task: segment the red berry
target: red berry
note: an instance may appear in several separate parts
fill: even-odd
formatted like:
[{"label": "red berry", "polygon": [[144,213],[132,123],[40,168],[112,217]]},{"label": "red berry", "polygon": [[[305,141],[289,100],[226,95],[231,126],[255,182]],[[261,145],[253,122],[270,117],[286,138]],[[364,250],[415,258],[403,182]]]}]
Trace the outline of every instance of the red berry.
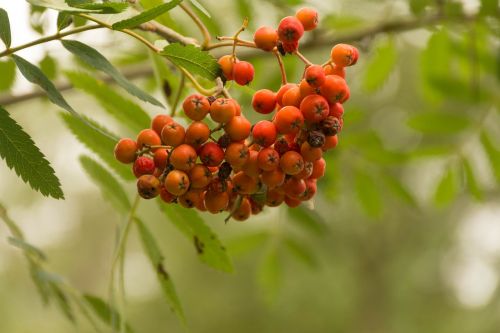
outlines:
[{"label": "red berry", "polygon": [[253,65],[248,62],[244,61],[239,61],[234,64],[233,69],[233,78],[236,83],[243,86],[243,85],[247,85],[253,80],[254,76],[254,69]]},{"label": "red berry", "polygon": [[153,159],[143,156],[141,156],[136,159],[133,165],[133,172],[136,177],[139,178],[140,176],[148,174],[151,175],[154,173],[155,169],[155,164],[153,160]]},{"label": "red berry", "polygon": [[259,145],[263,147],[267,147],[273,144],[276,140],[277,135],[276,126],[271,122],[266,120],[262,120],[254,125],[252,131],[253,141]]},{"label": "red berry", "polygon": [[259,168],[265,171],[270,171],[275,169],[279,166],[280,156],[277,151],[270,147],[268,147],[261,150],[258,155],[258,164]]},{"label": "red berry", "polygon": [[136,153],[138,149],[137,143],[133,139],[124,138],[119,140],[114,149],[114,154],[116,159],[121,162],[126,164],[135,162],[136,157]]},{"label": "red berry", "polygon": [[329,114],[329,106],[327,100],[323,97],[319,95],[309,95],[303,99],[300,105],[300,109],[303,115],[305,120],[311,123],[318,123],[327,118]]},{"label": "red berry", "polygon": [[154,156],[154,163],[156,167],[157,168],[161,170],[165,169],[167,162],[168,157],[168,153],[166,149],[159,149],[155,151]]},{"label": "red berry", "polygon": [[290,89],[296,86],[296,84],[294,84],[288,83],[288,84],[281,86],[276,96],[277,103],[281,106],[283,106],[283,102],[282,100],[285,93]]},{"label": "red berry", "polygon": [[278,34],[281,41],[286,42],[297,42],[302,36],[304,32],[304,28],[301,22],[297,18],[292,16],[289,16],[282,19],[278,27]]},{"label": "red berry", "polygon": [[219,146],[219,145],[213,142],[206,142],[199,150],[199,155],[200,159],[204,165],[213,167],[221,164],[224,158],[224,152]]},{"label": "red berry", "polygon": [[297,107],[291,106],[286,106],[277,112],[273,122],[274,122],[279,133],[284,134],[292,133],[290,134],[298,133],[302,127],[304,122],[304,118],[301,111]]},{"label": "red berry", "polygon": [[233,70],[234,64],[237,59],[235,59],[230,55],[223,55],[218,61],[219,65],[220,65],[223,72],[223,74],[227,80],[233,80]]},{"label": "red berry", "polygon": [[305,79],[307,82],[311,87],[316,88],[320,87],[325,81],[326,77],[325,72],[322,66],[320,65],[312,65],[307,68],[305,72]]},{"label": "red berry", "polygon": [[342,77],[335,75],[327,75],[325,82],[320,88],[320,92],[323,97],[325,97],[330,104],[337,103],[344,103],[349,98],[350,94],[349,89],[346,82]]},{"label": "red berry", "polygon": [[276,95],[273,91],[266,89],[261,89],[256,92],[253,96],[252,101],[252,105],[255,111],[262,114],[268,114],[274,111],[276,104]]}]

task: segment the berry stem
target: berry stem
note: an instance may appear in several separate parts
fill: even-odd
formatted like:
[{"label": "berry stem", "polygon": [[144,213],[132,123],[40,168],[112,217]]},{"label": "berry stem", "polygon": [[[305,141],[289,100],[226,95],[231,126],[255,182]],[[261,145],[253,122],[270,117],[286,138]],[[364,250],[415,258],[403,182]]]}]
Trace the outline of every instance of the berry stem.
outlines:
[{"label": "berry stem", "polygon": [[210,33],[206,26],[201,20],[199,17],[190,7],[183,3],[178,4],[184,11],[193,21],[197,26],[201,32],[203,36],[203,41],[201,47],[203,49],[205,49],[210,45],[211,37]]},{"label": "berry stem", "polygon": [[240,208],[242,201],[243,197],[242,195],[238,195],[235,201],[232,209],[231,210],[229,215],[225,218],[224,222],[227,223],[232,217],[236,211]]},{"label": "berry stem", "polygon": [[323,68],[327,67],[328,65],[332,65],[332,63],[331,59],[327,61],[321,65]]},{"label": "berry stem", "polygon": [[[209,45],[204,49],[206,50],[212,50],[217,48],[224,47],[232,46],[234,45],[233,38],[231,37],[217,37],[217,39],[221,40],[225,40],[225,42],[222,42]],[[252,42],[242,40],[238,39],[236,42],[238,47],[239,46],[240,46],[252,48],[257,48],[255,44]]]},{"label": "berry stem", "polygon": [[308,60],[304,55],[297,50],[297,51],[294,52],[295,56],[296,54],[297,56],[300,60],[306,64],[306,67],[308,67],[314,64]]},{"label": "berry stem", "polygon": [[185,77],[186,77],[184,73],[181,73],[181,76],[179,85],[177,93],[174,101],[171,107],[171,117],[175,117],[176,113],[176,110],[179,103],[180,99],[182,95],[182,91],[184,90],[185,82]]},{"label": "berry stem", "polygon": [[238,31],[234,34],[233,38],[233,42],[232,57],[233,61],[237,60],[236,59],[236,47],[239,40],[238,38],[241,33],[247,28],[248,24],[248,18],[245,18],[242,25]]},{"label": "berry stem", "polygon": [[281,73],[282,85],[286,85],[287,83],[287,79],[286,72],[281,55],[277,49],[276,47],[273,51],[273,52],[277,59]]}]

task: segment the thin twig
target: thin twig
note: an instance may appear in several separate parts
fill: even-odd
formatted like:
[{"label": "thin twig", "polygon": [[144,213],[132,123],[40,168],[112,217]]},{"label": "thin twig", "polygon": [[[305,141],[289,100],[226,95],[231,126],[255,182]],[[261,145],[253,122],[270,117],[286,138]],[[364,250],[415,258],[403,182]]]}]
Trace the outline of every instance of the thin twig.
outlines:
[{"label": "thin twig", "polygon": [[287,83],[287,79],[286,72],[281,55],[277,49],[275,48],[273,51],[273,52],[277,59],[281,73],[282,85],[286,85]]},{"label": "thin twig", "polygon": [[179,5],[184,11],[193,21],[197,26],[201,32],[203,36],[203,41],[201,47],[204,49],[209,45],[211,40],[211,36],[209,31],[205,25],[194,11],[192,11],[190,7],[183,3],[179,4]]},{"label": "thin twig", "polygon": [[171,107],[171,116],[174,117],[175,117],[178,104],[182,95],[182,92],[184,88],[185,84],[185,74],[181,72],[181,76],[178,89],[176,94],[175,99]]}]

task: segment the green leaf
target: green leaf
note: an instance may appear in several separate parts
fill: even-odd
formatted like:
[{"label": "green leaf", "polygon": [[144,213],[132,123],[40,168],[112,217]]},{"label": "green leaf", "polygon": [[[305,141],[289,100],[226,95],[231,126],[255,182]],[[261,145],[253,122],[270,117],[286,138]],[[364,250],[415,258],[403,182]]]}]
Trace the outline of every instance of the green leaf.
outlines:
[{"label": "green leaf", "polygon": [[299,226],[304,229],[319,236],[324,235],[327,228],[326,223],[322,217],[314,210],[309,209],[301,206],[294,208],[287,208],[288,217]]},{"label": "green leaf", "polygon": [[164,265],[164,258],[156,241],[151,233],[143,222],[136,218],[136,222],[138,227],[143,247],[149,259],[156,274],[163,291],[166,299],[172,310],[181,320],[183,324],[186,324],[183,309],[173,283]]},{"label": "green leaf", "polygon": [[312,251],[309,249],[302,243],[296,239],[290,236],[287,236],[284,241],[287,249],[290,254],[294,256],[297,260],[301,262],[310,268],[318,268],[318,263]]},{"label": "green leaf", "polygon": [[490,162],[491,168],[496,179],[500,184],[500,151],[493,144],[493,142],[487,133],[483,131],[481,134],[481,142]]},{"label": "green leaf", "polygon": [[364,172],[358,169],[355,175],[355,191],[362,207],[367,215],[371,217],[379,217],[382,212],[382,201],[380,192],[380,187],[378,187],[373,178],[369,174]]},{"label": "green leaf", "polygon": [[[121,321],[120,318],[120,314],[106,302],[100,298],[86,293],[83,297],[85,301],[98,318],[99,318],[105,323],[111,327],[115,329],[119,329],[118,325]],[[132,328],[127,324],[125,324],[126,332],[129,333],[133,333]]]},{"label": "green leaf", "polygon": [[448,205],[453,202],[456,197],[458,193],[458,182],[456,173],[453,168],[449,168],[444,174],[437,186],[434,196],[434,200],[435,204],[439,207],[443,207]]},{"label": "green leaf", "polygon": [[135,180],[135,179],[130,166],[119,163],[114,157],[113,153],[116,141],[107,136],[102,134],[101,132],[109,132],[90,119],[86,120],[96,128],[100,128],[100,132],[92,128],[84,125],[72,117],[66,114],[61,114],[63,120],[76,137],[81,142],[96,154],[121,177],[126,180]]},{"label": "green leaf", "polygon": [[150,126],[151,120],[148,114],[138,105],[115,91],[110,85],[103,82],[86,73],[80,72],[64,72],[74,87],[82,90],[94,97],[108,113],[133,133],[137,133]]},{"label": "green leaf", "polygon": [[8,49],[11,45],[11,38],[10,23],[9,19],[8,14],[3,8],[0,8],[0,37]]},{"label": "green leaf", "polygon": [[112,25],[112,28],[116,30],[120,30],[128,28],[132,28],[136,27],[141,24],[148,22],[152,20],[166,12],[174,8],[182,2],[182,0],[173,0],[171,1],[147,10],[140,13],[140,14],[128,19],[117,22]]},{"label": "green leaf", "polygon": [[80,162],[83,168],[92,180],[97,184],[101,191],[103,196],[114,204],[119,211],[123,213],[127,212],[131,209],[131,204],[127,195],[123,188],[114,176],[99,163],[87,156],[80,156]]},{"label": "green leaf", "polygon": [[227,246],[229,253],[233,256],[237,256],[242,255],[260,247],[269,239],[269,232],[257,232],[255,233],[246,234],[233,238],[227,242]]},{"label": "green leaf", "polygon": [[73,19],[72,15],[66,12],[59,12],[57,18],[57,30],[60,31],[61,31],[69,26],[70,26],[73,21]]},{"label": "green leaf", "polygon": [[137,97],[142,100],[158,106],[163,107],[161,103],[153,97],[140,89],[125,78],[106,58],[93,48],[80,42],[73,40],[60,40],[65,48],[76,56],[86,64],[95,69],[103,72],[109,75],[118,84],[130,94]]},{"label": "green leaf", "polygon": [[57,199],[64,199],[64,195],[62,191],[60,181],[56,176],[54,171],[45,157],[35,145],[31,138],[10,116],[6,110],[0,107],[0,155],[10,169],[14,169],[17,175],[21,177],[23,181],[31,186],[34,190],[38,191],[45,196],[50,196]]},{"label": "green leaf", "polygon": [[10,59],[6,59],[6,61],[0,61],[0,73],[2,73],[2,75],[0,75],[0,91],[2,91],[7,90],[11,88],[15,80],[16,76],[16,66],[14,62]]},{"label": "green leaf", "polygon": [[28,256],[34,257],[38,260],[45,261],[47,260],[47,258],[43,251],[38,248],[35,246],[26,242],[25,240],[18,238],[13,237],[9,237],[8,240],[10,244],[22,250]]},{"label": "green leaf", "polygon": [[383,85],[395,67],[397,60],[397,50],[392,37],[383,43],[378,45],[373,56],[369,61],[367,65],[363,81],[363,87],[368,91],[375,91]]},{"label": "green leaf", "polygon": [[97,11],[101,14],[113,14],[122,12],[129,7],[127,2],[109,2],[109,1],[101,3],[96,3],[91,0],[65,0],[68,5],[75,8],[82,9]]},{"label": "green leaf", "polygon": [[498,0],[481,0],[480,13],[483,15],[496,16],[499,12],[499,4]]},{"label": "green leaf", "polygon": [[192,241],[201,261],[214,268],[222,271],[229,272],[233,271],[232,263],[227,253],[225,248],[219,240],[217,236],[206,224],[196,211],[184,208],[177,205],[167,205],[161,202],[160,203],[161,208],[168,217],[170,222],[174,224],[186,237]]},{"label": "green leaf", "polygon": [[103,13],[103,11],[99,9],[94,9],[96,10],[91,9],[79,8],[72,7],[67,4],[65,0],[25,0],[34,6],[54,9],[58,11],[64,11],[76,13]]},{"label": "green leaf", "polygon": [[203,51],[199,48],[192,45],[184,46],[178,43],[174,43],[165,47],[160,54],[166,57],[176,65],[184,68],[193,74],[197,74],[210,80],[213,80],[221,75],[221,69],[216,59],[206,51]]},{"label": "green leaf", "polygon": [[211,16],[209,12],[199,1],[195,0],[190,0],[190,1],[197,10],[204,14],[207,18],[211,18]]},{"label": "green leaf", "polygon": [[483,199],[483,193],[478,184],[471,165],[468,159],[466,158],[462,158],[462,165],[465,177],[466,185],[468,189],[470,194],[477,200],[480,201]]},{"label": "green leaf", "polygon": [[462,132],[470,126],[471,122],[467,116],[456,114],[450,114],[434,112],[428,112],[424,113],[420,113],[408,120],[408,126],[420,132],[428,134],[454,134]]},{"label": "green leaf", "polygon": [[274,302],[277,297],[282,285],[283,275],[283,269],[281,261],[278,254],[277,248],[273,246],[264,256],[258,268],[257,276],[257,280],[262,290],[264,298],[270,303]]},{"label": "green leaf", "polygon": [[53,282],[49,282],[49,285],[52,290],[52,294],[53,296],[56,300],[59,307],[61,311],[69,321],[74,322],[75,322],[75,317],[73,311],[73,310],[69,301],[69,298],[65,291],[59,287],[59,285]]},{"label": "green leaf", "polygon": [[46,54],[44,58],[41,60],[40,64],[40,68],[45,75],[50,79],[54,79],[56,77],[57,73],[57,66],[56,62],[50,55]]}]

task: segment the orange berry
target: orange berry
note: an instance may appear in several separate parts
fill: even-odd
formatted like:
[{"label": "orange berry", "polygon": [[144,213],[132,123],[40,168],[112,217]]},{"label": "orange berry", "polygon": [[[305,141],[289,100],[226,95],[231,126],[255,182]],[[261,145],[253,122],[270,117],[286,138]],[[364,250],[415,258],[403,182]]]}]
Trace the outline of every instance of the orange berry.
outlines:
[{"label": "orange berry", "polygon": [[295,84],[288,83],[282,86],[281,86],[276,95],[277,104],[281,106],[283,106],[283,100],[282,100],[285,93],[290,89],[296,86],[296,84]]},{"label": "orange berry", "polygon": [[310,174],[310,178],[314,179],[318,179],[324,176],[326,167],[326,161],[322,158],[319,159],[313,162],[313,166],[311,176]]},{"label": "orange berry", "polygon": [[158,178],[152,175],[143,175],[137,179],[137,187],[138,193],[142,198],[147,199],[151,199],[159,195],[160,189],[160,182]]},{"label": "orange berry", "polygon": [[287,196],[298,199],[301,194],[306,190],[306,184],[304,180],[302,179],[297,179],[292,177],[292,178],[287,179],[283,185],[283,188]]},{"label": "orange berry", "polygon": [[268,114],[274,111],[276,104],[276,95],[273,91],[266,89],[261,89],[256,92],[253,96],[252,101],[252,105],[255,111],[262,114]]},{"label": "orange berry", "polygon": [[236,107],[234,103],[231,99],[222,98],[218,98],[217,100],[213,102],[210,108],[210,116],[215,122],[222,123],[226,123],[230,121],[235,115],[236,111]]},{"label": "orange berry", "polygon": [[312,174],[313,170],[313,162],[309,162],[307,160],[304,164],[304,169],[299,173],[293,176],[294,178],[301,179],[305,179],[309,178]]},{"label": "orange berry", "polygon": [[165,178],[164,182],[164,186],[168,192],[175,196],[180,196],[187,192],[189,188],[190,184],[189,178],[186,173],[180,170],[174,170],[169,172]]},{"label": "orange berry", "polygon": [[309,95],[303,99],[300,105],[300,110],[302,113],[305,121],[312,123],[318,123],[327,118],[329,114],[329,106],[328,102],[325,98],[320,95]]},{"label": "orange berry", "polygon": [[250,135],[251,129],[251,123],[245,118],[241,116],[234,116],[229,122],[225,124],[224,129],[225,131],[232,141],[241,141],[246,139]]},{"label": "orange berry", "polygon": [[277,151],[272,148],[268,147],[261,150],[258,155],[258,164],[259,168],[265,171],[270,171],[275,169],[279,166],[280,156]]},{"label": "orange berry", "polygon": [[157,169],[161,170],[165,169],[167,162],[168,157],[168,153],[166,149],[159,149],[155,151],[154,156],[154,162]]},{"label": "orange berry", "polygon": [[164,126],[161,133],[161,139],[165,145],[176,147],[180,145],[184,142],[185,136],[185,130],[183,126],[176,122],[172,122]]},{"label": "orange berry", "polygon": [[266,200],[266,205],[270,207],[276,207],[280,206],[283,202],[285,198],[285,194],[281,190],[275,189],[270,189],[267,191]]},{"label": "orange berry", "polygon": [[210,130],[208,126],[204,123],[199,121],[195,121],[190,124],[186,130],[185,137],[185,143],[186,143],[194,147],[198,147],[207,141],[210,135]]},{"label": "orange berry", "polygon": [[143,129],[138,135],[137,139],[137,143],[138,149],[142,149],[145,145],[150,146],[152,146],[161,145],[161,141],[160,137],[154,130],[150,129]]},{"label": "orange berry", "polygon": [[284,183],[285,179],[285,173],[279,168],[275,168],[275,169],[268,171],[266,171],[262,172],[261,177],[262,182],[269,188],[274,188],[280,186]]},{"label": "orange berry", "polygon": [[188,171],[193,168],[196,162],[197,156],[195,149],[191,146],[187,144],[182,144],[172,150],[170,157],[170,162],[174,167],[174,168],[179,170]]},{"label": "orange berry", "polygon": [[284,134],[289,134],[287,133],[293,134],[298,133],[302,127],[304,122],[304,118],[301,111],[297,107],[293,106],[285,106],[277,112],[273,121],[279,133]]},{"label": "orange berry", "polygon": [[334,103],[329,105],[330,110],[329,115],[330,116],[337,117],[335,118],[341,119],[344,113],[344,109],[341,103]]},{"label": "orange berry", "polygon": [[191,208],[200,206],[201,202],[203,201],[202,196],[203,191],[196,189],[192,189],[177,198],[180,205],[186,208]]},{"label": "orange berry", "polygon": [[236,142],[231,144],[226,148],[225,155],[225,160],[234,168],[239,168],[243,166],[247,161],[249,157],[249,152],[248,148],[245,144]]},{"label": "orange berry", "polygon": [[241,168],[242,171],[246,174],[250,176],[255,178],[259,176],[260,170],[258,166],[258,156],[259,152],[254,150],[249,150],[249,153],[248,158],[246,162]]},{"label": "orange berry", "polygon": [[244,221],[248,219],[251,215],[252,211],[252,207],[251,206],[250,201],[247,197],[243,197],[239,205],[231,216],[234,219],[238,221]]},{"label": "orange berry", "polygon": [[337,75],[345,79],[346,75],[345,67],[338,66],[334,64],[327,64],[325,68],[325,75]]},{"label": "orange berry", "polygon": [[346,44],[337,44],[332,48],[331,53],[331,59],[337,66],[344,67],[350,66],[356,63],[359,55],[358,50],[354,46]]},{"label": "orange berry", "polygon": [[313,198],[317,191],[317,184],[316,179],[306,179],[305,181],[306,187],[305,191],[301,194],[299,195],[299,199],[302,201],[307,201]]},{"label": "orange berry", "polygon": [[316,88],[320,87],[325,81],[326,77],[325,72],[322,66],[320,65],[314,65],[310,66],[306,69],[304,78],[311,87]]},{"label": "orange berry", "polygon": [[253,142],[263,147],[267,147],[273,144],[276,140],[277,134],[276,127],[271,121],[263,120],[258,122],[253,126],[252,130]]},{"label": "orange berry", "polygon": [[302,99],[300,89],[300,87],[296,85],[285,92],[282,99],[282,106],[292,106],[299,107],[300,104]]},{"label": "orange berry", "polygon": [[290,196],[285,196],[284,203],[291,208],[293,208],[297,207],[301,204],[301,200],[289,197]]},{"label": "orange berry", "polygon": [[325,138],[325,142],[322,148],[323,151],[328,151],[326,150],[332,149],[336,147],[338,143],[338,136],[336,135],[332,136],[326,136]]},{"label": "orange berry", "polygon": [[138,149],[137,143],[133,140],[128,138],[124,138],[119,140],[114,149],[114,154],[116,159],[122,163],[128,164],[133,163],[136,159],[136,153]]},{"label": "orange berry", "polygon": [[318,12],[315,10],[311,8],[301,8],[295,15],[302,24],[304,28],[305,31],[310,31],[315,29],[318,25]]},{"label": "orange berry", "polygon": [[153,118],[151,125],[151,128],[160,136],[161,136],[161,132],[163,128],[165,125],[174,121],[170,116],[162,114],[159,114]]},{"label": "orange berry", "polygon": [[277,31],[270,27],[264,26],[257,29],[254,35],[254,41],[257,47],[265,51],[272,51],[277,45],[279,37]]},{"label": "orange berry", "polygon": [[228,81],[233,80],[233,70],[234,64],[237,59],[233,59],[232,55],[223,55],[218,61],[218,62],[221,67],[223,74]]},{"label": "orange berry", "polygon": [[317,94],[319,93],[319,89],[318,88],[314,88],[308,84],[306,80],[304,78],[300,83],[299,87],[300,89],[300,95],[302,99],[308,96],[308,95]]},{"label": "orange berry", "polygon": [[232,180],[234,187],[234,189],[237,193],[242,194],[253,194],[257,192],[258,188],[258,182],[255,178],[248,175],[243,172],[239,172],[233,176]]},{"label": "orange berry", "polygon": [[303,170],[304,166],[304,161],[302,156],[298,153],[294,151],[288,151],[282,156],[281,157],[280,162],[280,166],[281,168],[286,174],[291,175],[295,175],[299,173]]},{"label": "orange berry", "polygon": [[176,196],[175,196],[169,192],[168,191],[164,186],[161,186],[160,189],[160,197],[163,202],[167,203],[171,203],[175,200]]},{"label": "orange berry", "polygon": [[321,147],[320,148],[316,148],[312,147],[311,146],[306,140],[301,146],[300,152],[305,162],[313,162],[321,158],[323,154],[323,151]]},{"label": "orange berry", "polygon": [[194,94],[189,96],[184,100],[183,105],[183,109],[186,115],[191,119],[197,121],[203,120],[210,110],[210,104],[207,98],[200,94]]},{"label": "orange berry", "polygon": [[324,84],[320,88],[320,92],[323,97],[325,97],[330,104],[337,103],[344,103],[349,98],[350,94],[349,89],[346,82],[342,77],[335,75],[327,75]]},{"label": "orange berry", "polygon": [[201,164],[196,164],[188,173],[191,184],[191,187],[195,189],[202,189],[208,186],[210,183],[212,179],[212,172],[205,166]]},{"label": "orange berry", "polygon": [[225,210],[229,203],[229,196],[227,192],[220,192],[208,190],[204,196],[204,201],[205,207],[210,213],[215,214],[219,213]]}]

